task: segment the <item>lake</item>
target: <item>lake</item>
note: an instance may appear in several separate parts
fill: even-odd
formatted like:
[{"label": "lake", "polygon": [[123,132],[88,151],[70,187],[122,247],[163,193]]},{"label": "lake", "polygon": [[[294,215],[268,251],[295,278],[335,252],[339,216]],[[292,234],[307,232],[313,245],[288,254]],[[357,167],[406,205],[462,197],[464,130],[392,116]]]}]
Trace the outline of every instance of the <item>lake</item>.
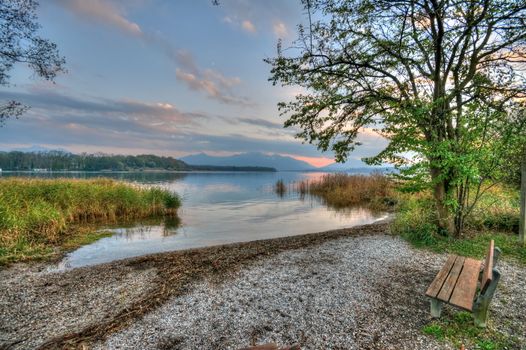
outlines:
[{"label": "lake", "polygon": [[281,178],[287,185],[305,179],[316,180],[324,173],[278,172],[221,172],[157,173],[146,172],[134,173],[71,173],[9,174],[4,172],[3,176],[16,175],[46,177],[74,177],[83,178],[101,176],[119,179],[141,184],[145,186],[159,186],[177,192],[182,199],[182,206],[179,210],[180,223],[171,221],[161,222],[139,222],[131,225],[100,228],[114,232],[113,236],[104,238],[71,252],[58,264],[57,269],[66,269],[109,262],[115,260],[148,254],[229,243],[272,238],[318,232],[372,223],[386,217],[386,213],[376,213],[362,207],[339,210],[329,207],[316,197],[302,196],[290,190],[280,197],[274,190],[274,184]]}]

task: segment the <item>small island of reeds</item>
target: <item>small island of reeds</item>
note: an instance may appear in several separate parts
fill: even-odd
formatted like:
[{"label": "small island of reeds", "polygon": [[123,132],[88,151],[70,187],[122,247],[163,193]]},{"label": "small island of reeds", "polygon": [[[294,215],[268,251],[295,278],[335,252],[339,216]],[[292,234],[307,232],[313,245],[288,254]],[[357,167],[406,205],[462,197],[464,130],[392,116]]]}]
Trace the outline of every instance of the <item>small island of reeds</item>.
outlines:
[{"label": "small island of reeds", "polygon": [[294,190],[301,195],[309,194],[321,198],[328,206],[336,208],[345,208],[357,205],[367,206],[372,209],[385,210],[391,210],[395,202],[395,189],[394,182],[387,176],[379,173],[375,173],[368,175],[350,175],[342,173],[335,173],[333,174],[326,174],[319,179],[314,181],[304,180],[294,184]]},{"label": "small island of reeds", "polygon": [[114,223],[123,220],[127,220],[166,216],[176,216],[181,202],[177,195],[167,190],[156,188],[146,188],[109,179],[49,179],[8,178],[0,180],[0,265],[15,261],[56,256],[61,249],[70,249],[93,241],[109,233],[94,232],[94,224]]}]

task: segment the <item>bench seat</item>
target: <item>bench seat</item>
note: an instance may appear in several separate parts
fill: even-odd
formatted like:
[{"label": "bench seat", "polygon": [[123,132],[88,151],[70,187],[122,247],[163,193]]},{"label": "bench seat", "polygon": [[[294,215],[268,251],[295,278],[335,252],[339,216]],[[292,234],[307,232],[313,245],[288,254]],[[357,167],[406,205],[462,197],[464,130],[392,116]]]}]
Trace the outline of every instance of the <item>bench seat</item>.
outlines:
[{"label": "bench seat", "polygon": [[425,293],[430,298],[431,316],[435,318],[440,317],[442,306],[445,303],[468,311],[472,313],[474,318],[475,324],[480,327],[486,327],[486,324],[489,306],[494,294],[501,275],[495,268],[499,257],[501,253],[500,249],[494,245],[494,241],[491,239],[487,255],[483,263],[480,261],[473,259],[455,255],[450,255],[445,264],[439,272]]},{"label": "bench seat", "polygon": [[472,311],[477,290],[477,282],[479,277],[481,266],[481,261],[476,260],[455,255],[450,255],[445,264],[433,281],[426,292],[426,296],[440,300],[468,311]]}]

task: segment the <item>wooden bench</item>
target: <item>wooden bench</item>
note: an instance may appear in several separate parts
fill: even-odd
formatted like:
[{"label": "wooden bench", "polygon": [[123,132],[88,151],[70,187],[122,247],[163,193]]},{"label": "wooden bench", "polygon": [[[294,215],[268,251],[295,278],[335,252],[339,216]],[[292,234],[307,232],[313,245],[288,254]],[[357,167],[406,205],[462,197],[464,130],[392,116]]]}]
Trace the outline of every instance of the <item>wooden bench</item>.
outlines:
[{"label": "wooden bench", "polygon": [[494,242],[492,239],[484,263],[483,270],[481,270],[482,262],[480,261],[455,255],[450,255],[442,269],[438,273],[426,292],[426,296],[431,297],[431,313],[432,317],[440,317],[443,302],[447,303],[467,311],[472,312],[476,326],[485,327],[486,323],[489,305],[493,296],[498,282],[500,278],[500,273],[493,267],[495,267],[501,252],[499,248],[494,246]]}]

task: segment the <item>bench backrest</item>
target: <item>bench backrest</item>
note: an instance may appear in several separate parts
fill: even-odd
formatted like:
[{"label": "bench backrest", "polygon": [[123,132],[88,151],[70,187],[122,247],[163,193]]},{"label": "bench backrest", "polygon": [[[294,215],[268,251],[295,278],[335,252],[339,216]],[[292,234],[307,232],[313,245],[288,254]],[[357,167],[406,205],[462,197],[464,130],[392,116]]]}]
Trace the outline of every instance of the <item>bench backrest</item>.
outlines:
[{"label": "bench backrest", "polygon": [[491,240],[490,243],[489,249],[486,255],[484,269],[482,273],[481,280],[481,293],[484,293],[487,288],[491,282],[493,278],[494,253],[494,240]]}]

